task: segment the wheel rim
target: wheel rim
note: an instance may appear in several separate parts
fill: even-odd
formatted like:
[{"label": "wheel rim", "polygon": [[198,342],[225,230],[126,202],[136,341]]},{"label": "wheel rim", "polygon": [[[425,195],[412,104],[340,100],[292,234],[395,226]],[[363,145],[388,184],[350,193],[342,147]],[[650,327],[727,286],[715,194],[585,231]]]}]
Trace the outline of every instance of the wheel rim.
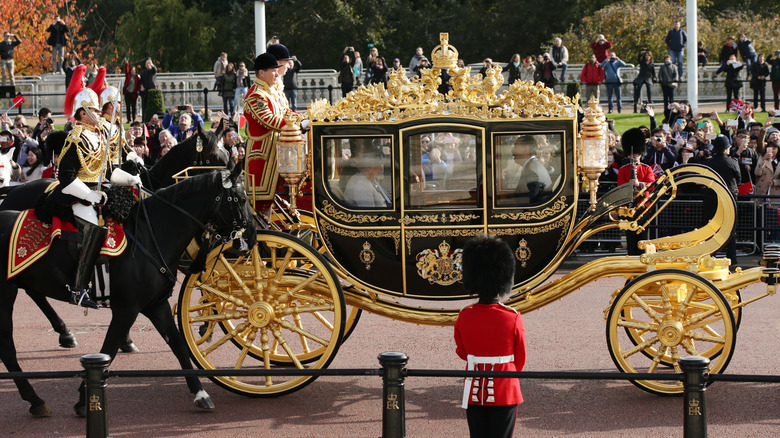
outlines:
[{"label": "wheel rim", "polygon": [[[325,368],[334,357],[343,339],[345,313],[343,296],[338,280],[322,257],[302,242],[281,233],[258,232],[258,243],[248,256],[228,257],[223,251],[215,250],[209,255],[207,266],[215,268],[200,279],[194,275],[187,276],[179,301],[179,323],[195,362],[203,369],[271,369],[281,364],[280,368]],[[279,395],[297,390],[314,380],[313,376],[233,377],[228,376],[211,378],[218,384],[234,392],[252,396]],[[312,269],[299,269],[304,264]]]},{"label": "wheel rim", "polygon": [[[720,291],[707,280],[686,271],[658,270],[641,276],[627,285],[615,299],[608,315],[607,336],[609,351],[616,366],[625,373],[680,373],[679,358],[695,355],[710,358],[709,373],[719,373],[726,369],[733,353],[736,333],[733,314],[728,302]],[[681,382],[665,380],[631,381],[641,388],[656,394],[681,394],[683,389]],[[658,368],[663,364],[669,366]]]}]

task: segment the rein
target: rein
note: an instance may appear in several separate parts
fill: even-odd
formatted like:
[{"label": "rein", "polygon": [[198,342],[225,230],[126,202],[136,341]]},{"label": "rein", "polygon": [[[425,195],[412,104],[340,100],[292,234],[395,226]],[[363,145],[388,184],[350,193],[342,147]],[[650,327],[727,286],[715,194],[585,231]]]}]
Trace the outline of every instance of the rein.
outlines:
[{"label": "rein", "polygon": [[[203,231],[207,232],[210,237],[201,245],[198,256],[196,259],[212,250],[219,243],[224,244],[240,236],[240,232],[237,228],[237,221],[233,220],[234,229],[227,236],[223,236],[217,232],[216,227],[210,223],[204,223],[184,209],[153,192],[149,192],[142,188],[149,197],[154,197],[161,202],[183,214],[192,221]],[[138,247],[144,255],[148,258],[161,274],[166,275],[174,284],[176,281],[176,276],[167,264],[158,243],[144,202],[140,202],[139,210],[143,213],[144,219],[150,234],[157,255],[156,257],[147,250],[129,230],[125,230],[125,233],[133,242],[134,247]],[[221,192],[216,196],[212,205],[209,209],[209,219],[213,216],[216,211],[219,211],[221,206],[224,201],[227,188],[223,188]],[[232,197],[228,196],[228,201],[232,201]],[[135,222],[137,227],[138,221]]]}]

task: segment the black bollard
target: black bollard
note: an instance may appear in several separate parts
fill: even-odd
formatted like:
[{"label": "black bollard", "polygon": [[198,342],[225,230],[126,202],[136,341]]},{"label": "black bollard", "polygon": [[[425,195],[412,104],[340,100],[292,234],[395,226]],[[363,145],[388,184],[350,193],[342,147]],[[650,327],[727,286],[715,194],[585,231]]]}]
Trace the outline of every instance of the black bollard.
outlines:
[{"label": "black bollard", "polygon": [[86,426],[87,429],[86,434],[87,438],[104,438],[108,436],[107,417],[106,382],[105,373],[111,361],[110,356],[101,353],[83,355],[80,359],[82,365],[86,371],[86,389],[85,394],[87,407]]},{"label": "black bollard", "polygon": [[386,352],[379,355],[378,358],[383,368],[383,415],[382,438],[405,438],[405,408],[404,385],[404,376],[403,371],[408,360],[408,356],[400,352]]},{"label": "black bollard", "polygon": [[710,360],[704,357],[698,356],[691,356],[680,359],[679,363],[684,375],[683,377],[684,389],[684,438],[707,438],[707,432],[705,394],[707,379],[705,374],[707,370]]}]

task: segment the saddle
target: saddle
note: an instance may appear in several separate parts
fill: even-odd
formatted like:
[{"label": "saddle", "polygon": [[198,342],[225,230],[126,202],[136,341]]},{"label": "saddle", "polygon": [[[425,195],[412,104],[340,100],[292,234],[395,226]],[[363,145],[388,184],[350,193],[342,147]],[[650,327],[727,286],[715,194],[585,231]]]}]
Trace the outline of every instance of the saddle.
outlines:
[{"label": "saddle", "polygon": [[[41,221],[33,209],[21,212],[13,226],[8,255],[9,259],[7,277],[12,278],[37,261],[47,253],[54,239],[59,238],[70,241],[80,242],[79,233],[74,224],[64,221],[57,217],[52,217],[50,224]],[[127,245],[127,240],[122,226],[112,218],[107,218],[104,225],[107,229],[106,239],[100,252],[101,256],[115,257],[122,254]]]}]

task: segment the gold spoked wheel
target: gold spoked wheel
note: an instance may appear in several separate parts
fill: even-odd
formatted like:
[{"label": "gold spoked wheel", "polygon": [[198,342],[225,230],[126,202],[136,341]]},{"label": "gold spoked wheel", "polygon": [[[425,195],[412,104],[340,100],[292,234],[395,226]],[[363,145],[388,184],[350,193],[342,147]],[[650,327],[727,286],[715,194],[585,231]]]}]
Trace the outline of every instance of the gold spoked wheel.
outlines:
[{"label": "gold spoked wheel", "polygon": [[[607,318],[607,340],[611,358],[621,371],[629,373],[680,373],[679,359],[687,356],[698,355],[711,359],[709,373],[719,373],[725,370],[733,354],[736,334],[734,316],[729,303],[718,289],[709,281],[691,272],[674,269],[660,269],[640,276],[630,282],[615,298]],[[677,395],[683,392],[682,382],[667,380],[638,380],[631,382],[649,392],[661,395]],[[658,368],[662,363],[670,366]]]},{"label": "gold spoked wheel", "polygon": [[[209,254],[206,273],[201,276],[189,275],[185,280],[179,299],[179,324],[196,364],[203,369],[219,369],[326,368],[335,356],[342,341],[346,314],[343,293],[337,277],[323,257],[303,242],[285,233],[260,230],[257,236],[257,244],[247,256],[230,256],[231,251],[216,249]],[[229,377],[212,377],[215,383],[236,393],[257,397],[281,395],[295,391],[315,380],[313,376]]]}]

